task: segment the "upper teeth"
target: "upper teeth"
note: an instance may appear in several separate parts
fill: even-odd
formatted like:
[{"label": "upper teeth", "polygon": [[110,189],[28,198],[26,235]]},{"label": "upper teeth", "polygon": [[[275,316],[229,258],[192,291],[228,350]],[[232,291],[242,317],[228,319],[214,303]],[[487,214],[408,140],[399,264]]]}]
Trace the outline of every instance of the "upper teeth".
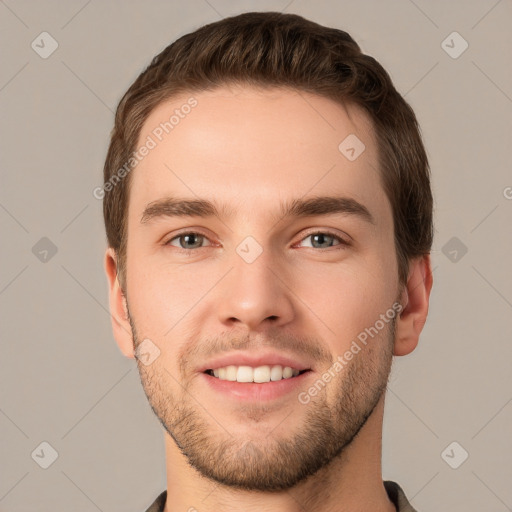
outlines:
[{"label": "upper teeth", "polygon": [[280,380],[299,375],[299,370],[288,367],[283,367],[280,365],[265,365],[254,368],[249,366],[240,366],[230,365],[230,366],[214,369],[213,372],[214,376],[222,380],[242,382],[252,382],[261,383]]}]

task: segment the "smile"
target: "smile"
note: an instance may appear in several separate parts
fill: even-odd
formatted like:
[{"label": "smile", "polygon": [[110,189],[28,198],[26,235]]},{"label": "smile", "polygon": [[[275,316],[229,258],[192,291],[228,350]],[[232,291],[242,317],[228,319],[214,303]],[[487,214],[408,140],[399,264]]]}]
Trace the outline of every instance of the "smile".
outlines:
[{"label": "smile", "polygon": [[258,367],[229,365],[229,366],[213,369],[205,370],[208,375],[216,377],[221,380],[243,383],[267,383],[273,381],[278,381],[295,377],[309,370],[300,370],[288,366],[274,365],[263,365]]}]

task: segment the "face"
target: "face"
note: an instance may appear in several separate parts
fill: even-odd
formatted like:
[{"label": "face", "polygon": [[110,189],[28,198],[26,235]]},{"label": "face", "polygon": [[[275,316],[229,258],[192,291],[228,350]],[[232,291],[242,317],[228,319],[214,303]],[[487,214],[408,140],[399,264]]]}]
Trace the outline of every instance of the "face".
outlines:
[{"label": "face", "polygon": [[[126,297],[141,379],[152,409],[191,465],[206,477],[234,487],[266,491],[290,488],[339,456],[366,422],[385,390],[392,359],[395,317],[389,313],[400,295],[391,208],[381,185],[375,139],[369,119],[358,107],[340,105],[324,98],[287,89],[222,88],[194,94],[195,107],[182,109],[192,95],[177,97],[158,106],[147,119],[139,137],[139,147],[151,140],[156,143],[132,172],[128,220]],[[168,134],[161,127],[178,109],[181,115]]]}]

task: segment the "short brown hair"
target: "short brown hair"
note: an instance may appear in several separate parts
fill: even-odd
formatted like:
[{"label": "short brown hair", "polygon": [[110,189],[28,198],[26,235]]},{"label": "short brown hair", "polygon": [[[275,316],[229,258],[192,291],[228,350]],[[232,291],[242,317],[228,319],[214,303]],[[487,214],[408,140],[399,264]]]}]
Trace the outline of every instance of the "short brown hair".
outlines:
[{"label": "short brown hair", "polygon": [[[104,181],[115,185],[104,189],[103,211],[108,243],[116,252],[118,263],[118,277],[124,292],[126,279],[127,217],[131,174],[126,172],[126,165],[135,149],[144,122],[155,107],[163,101],[184,92],[204,91],[232,83],[268,87],[286,87],[319,95],[341,103],[351,103],[363,108],[373,122],[378,148],[380,169],[383,187],[392,207],[400,284],[407,282],[409,259],[430,253],[433,237],[433,201],[430,183],[430,170],[416,117],[412,109],[395,88],[388,73],[373,57],[363,54],[359,46],[347,32],[323,26],[297,15],[274,12],[249,12],[206,25],[178,39],[157,55],[126,92],[118,105],[104,169]],[[116,174],[124,166],[123,178],[115,182]]]}]

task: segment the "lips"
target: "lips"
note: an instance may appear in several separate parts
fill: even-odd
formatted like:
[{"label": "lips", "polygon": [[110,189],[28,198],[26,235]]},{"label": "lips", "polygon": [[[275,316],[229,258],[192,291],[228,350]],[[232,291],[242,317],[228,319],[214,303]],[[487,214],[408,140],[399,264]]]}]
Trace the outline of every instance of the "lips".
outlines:
[{"label": "lips", "polygon": [[264,383],[250,382],[243,382],[224,380],[215,377],[206,372],[199,373],[200,381],[205,387],[204,389],[205,397],[210,396],[206,393],[214,392],[213,396],[218,395],[223,396],[223,404],[232,404],[236,406],[242,402],[248,402],[261,404],[261,402],[291,399],[297,399],[298,394],[307,384],[312,379],[313,371],[305,370],[297,376]]},{"label": "lips", "polygon": [[254,368],[265,366],[275,366],[279,365],[283,367],[289,367],[300,372],[313,369],[311,365],[297,357],[273,352],[246,353],[238,352],[223,355],[212,359],[199,367],[198,371],[203,373],[210,370],[211,371],[230,366],[248,366]]}]

